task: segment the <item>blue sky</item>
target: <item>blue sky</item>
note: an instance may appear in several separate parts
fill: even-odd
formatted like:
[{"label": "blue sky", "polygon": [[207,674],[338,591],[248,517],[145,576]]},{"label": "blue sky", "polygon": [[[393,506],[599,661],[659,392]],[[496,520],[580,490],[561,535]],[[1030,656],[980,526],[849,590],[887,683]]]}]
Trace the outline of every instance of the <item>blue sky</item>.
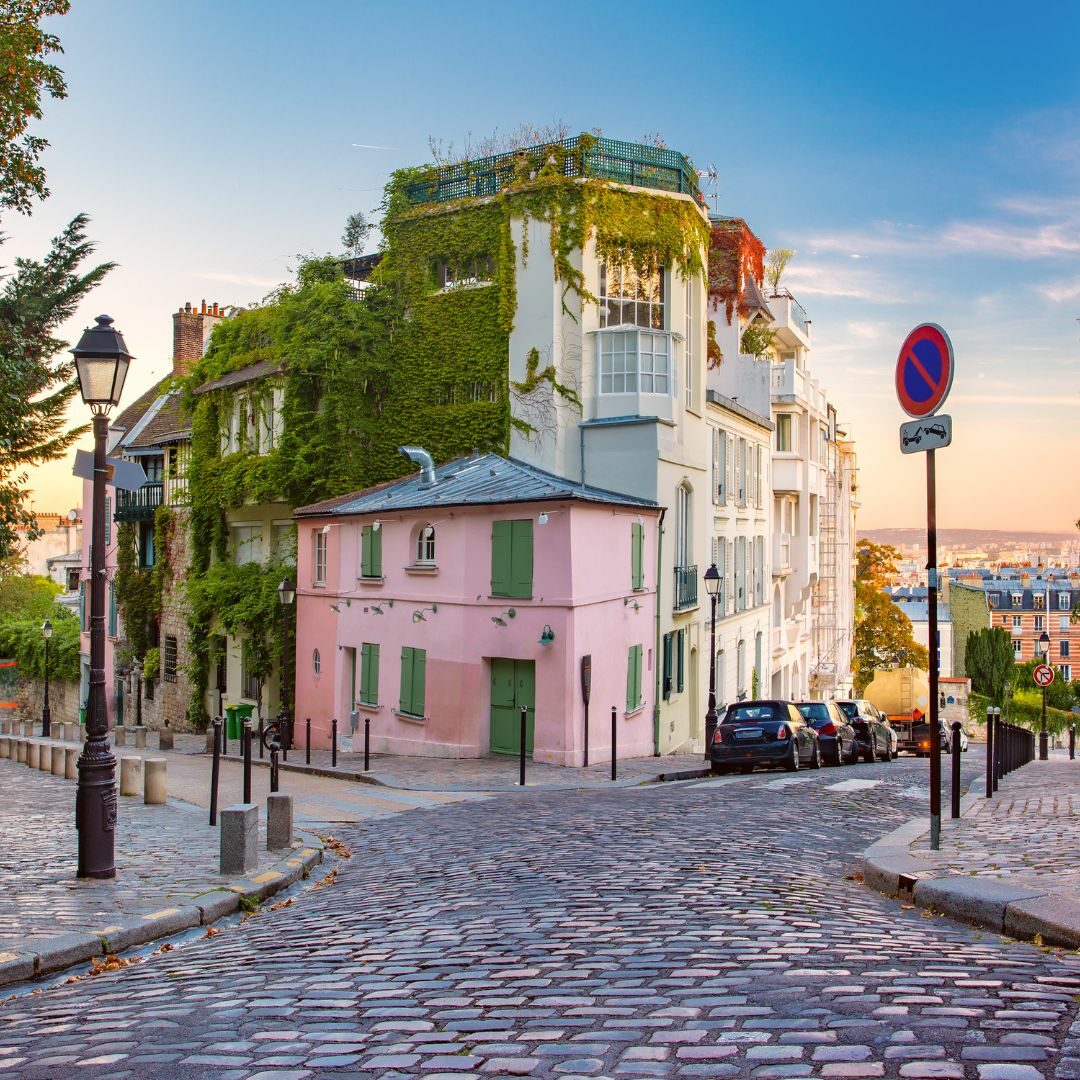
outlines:
[{"label": "blue sky", "polygon": [[[347,213],[375,210],[390,169],[428,159],[429,136],[463,147],[467,137],[556,121],[630,140],[655,131],[701,166],[717,165],[719,211],[745,217],[766,244],[798,250],[785,281],[813,317],[814,367],[859,446],[861,527],[919,525],[924,519],[923,457],[899,455],[892,373],[899,344],[916,323],[936,320],[951,332],[958,368],[947,411],[954,417],[954,445],[939,455],[939,522],[945,527],[1068,529],[1080,512],[1080,170],[1080,3],[1050,0],[1034,14],[997,0],[891,4],[840,2],[663,6],[654,4],[371,4],[360,2],[74,0],[72,13],[53,22],[64,43],[69,99],[48,104],[39,130],[52,144],[45,161],[53,195],[28,221],[6,216],[3,262],[34,253],[77,211],[89,212],[100,256],[120,263],[69,329],[72,337],[101,310],[113,315],[135,357],[126,401],[169,369],[172,312],[185,301],[249,302],[289,277],[298,254],[336,251]],[[36,508],[61,511],[79,500],[65,462],[38,470]]]}]

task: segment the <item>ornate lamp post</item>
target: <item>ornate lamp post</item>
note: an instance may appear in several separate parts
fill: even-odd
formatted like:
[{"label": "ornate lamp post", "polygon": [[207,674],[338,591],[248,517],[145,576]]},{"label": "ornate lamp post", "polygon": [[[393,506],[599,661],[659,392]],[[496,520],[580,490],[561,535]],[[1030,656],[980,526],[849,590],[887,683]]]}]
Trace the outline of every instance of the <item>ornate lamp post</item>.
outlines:
[{"label": "ornate lamp post", "polygon": [[[1039,738],[1039,758],[1043,761],[1048,760],[1047,702],[1047,687],[1043,685],[1042,690],[1041,717],[1041,724]],[[1039,651],[1044,664],[1048,664],[1050,657],[1050,636],[1044,629],[1038,640]]]},{"label": "ornate lamp post", "polygon": [[716,707],[716,675],[715,671],[716,655],[716,610],[717,598],[721,582],[721,576],[715,564],[711,564],[704,574],[705,587],[710,598],[711,618],[711,638],[709,672],[709,696],[705,727],[705,757],[709,757],[712,742],[715,736],[718,718]]},{"label": "ornate lamp post", "polygon": [[94,453],[92,511],[90,605],[90,675],[85,746],[77,764],[76,823],[78,834],[78,877],[115,878],[115,830],[117,810],[115,779],[116,760],[109,746],[104,664],[105,640],[105,518],[106,446],[109,409],[118,404],[132,356],[108,315],[98,316],[96,326],[86,330],[73,352],[82,398],[93,414]]},{"label": "ornate lamp post", "polygon": [[49,641],[53,632],[53,627],[50,620],[46,619],[41,628],[42,635],[44,640],[44,696],[42,712],[42,737],[49,737],[51,733],[51,714],[49,698]]},{"label": "ornate lamp post", "polygon": [[287,577],[278,586],[278,594],[282,609],[284,641],[281,686],[281,724],[282,738],[287,751],[292,748],[292,725],[290,721],[289,686],[289,659],[290,651],[289,614],[295,599],[295,586],[292,580]]}]

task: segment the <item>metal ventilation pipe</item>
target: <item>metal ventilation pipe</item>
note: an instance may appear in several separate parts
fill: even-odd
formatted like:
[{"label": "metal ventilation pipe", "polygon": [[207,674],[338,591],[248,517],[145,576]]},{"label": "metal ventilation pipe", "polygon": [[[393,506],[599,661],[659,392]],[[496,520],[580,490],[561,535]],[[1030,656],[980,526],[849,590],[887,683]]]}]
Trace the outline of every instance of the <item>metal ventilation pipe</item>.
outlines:
[{"label": "metal ventilation pipe", "polygon": [[421,476],[420,487],[432,487],[436,482],[434,470],[434,463],[430,453],[421,447],[413,446],[400,446],[397,451],[411,461],[420,465],[421,469]]}]

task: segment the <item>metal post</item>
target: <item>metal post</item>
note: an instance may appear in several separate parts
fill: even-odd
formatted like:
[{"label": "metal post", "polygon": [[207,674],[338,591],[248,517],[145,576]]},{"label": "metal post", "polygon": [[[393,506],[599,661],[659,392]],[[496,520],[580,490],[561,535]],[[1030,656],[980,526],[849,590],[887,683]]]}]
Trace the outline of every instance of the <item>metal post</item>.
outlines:
[{"label": "metal post", "polygon": [[273,730],[272,740],[270,746],[270,789],[271,793],[277,793],[279,789],[279,761],[280,745],[278,731],[275,727]]},{"label": "metal post", "polygon": [[930,759],[930,848],[939,851],[941,823],[941,750],[939,728],[939,663],[937,601],[937,573],[936,480],[935,450],[926,451],[928,556],[928,635],[929,657],[929,725],[931,734]]},{"label": "metal post", "polygon": [[214,827],[217,823],[218,793],[220,768],[222,720],[216,716],[213,721],[213,746],[211,780],[209,816],[209,824]]},{"label": "metal post", "polygon": [[364,764],[363,768],[364,772],[369,771],[370,765],[370,717],[365,716],[364,723]]},{"label": "metal post", "polygon": [[617,774],[616,770],[617,752],[617,711],[614,705],[611,710],[611,780],[615,782]]},{"label": "metal post", "polygon": [[311,761],[311,717],[305,719],[305,764],[310,765]]},{"label": "metal post", "polygon": [[243,774],[243,802],[247,804],[251,803],[252,777],[252,731],[250,718],[243,721],[242,734]]},{"label": "metal post", "polygon": [[[1042,690],[1041,719],[1041,724],[1039,736],[1039,759],[1042,761],[1048,761],[1048,741],[1047,718],[1047,687],[1043,685]],[[1049,659],[1049,651],[1048,649],[1043,662]]]},{"label": "metal post", "polygon": [[86,743],[77,764],[76,827],[78,834],[78,878],[115,878],[115,831],[117,815],[116,760],[109,745],[105,679],[105,510],[107,415],[99,412],[93,416],[94,448],[91,555],[91,607],[89,705],[86,721]]},{"label": "metal post", "polygon": [[1075,724],[1071,724],[1069,728],[1069,756],[1070,760],[1075,760],[1075,755],[1076,731]]},{"label": "metal post", "polygon": [[589,765],[589,703],[587,699],[584,703],[584,757],[583,766],[587,768]]},{"label": "metal post", "polygon": [[960,817],[961,749],[961,722],[955,719],[952,723],[951,793],[951,816],[954,820]]},{"label": "metal post", "polygon": [[259,758],[263,760],[264,754],[264,737],[265,723],[264,718],[260,716],[258,722],[258,732]]},{"label": "metal post", "polygon": [[337,730],[338,722],[336,716],[332,720],[331,739],[332,737],[331,756],[331,761],[332,767],[337,768],[337,759],[338,737]]},{"label": "metal post", "polygon": [[717,598],[716,594],[710,594],[711,616],[711,642],[709,664],[709,685],[708,708],[705,721],[705,746],[704,755],[707,761],[710,757],[711,746],[714,739],[717,726],[718,716],[716,706],[715,662],[716,654],[716,612]]},{"label": "metal post", "polygon": [[1000,707],[994,707],[994,722],[995,736],[993,750],[993,778],[992,789],[996,793],[998,789],[998,783],[1001,775],[1002,743],[1002,730],[1001,711]]},{"label": "metal post", "polygon": [[44,696],[42,712],[42,736],[47,739],[51,734],[51,713],[49,697],[49,637],[44,637],[45,648],[44,657]]},{"label": "metal post", "polygon": [[519,786],[525,786],[526,780],[526,753],[527,731],[527,706],[520,706],[520,728],[519,751]]},{"label": "metal post", "polygon": [[222,738],[222,756],[228,756],[228,717],[225,713],[221,714],[222,724],[221,736]]},{"label": "metal post", "polygon": [[994,711],[992,707],[986,707],[986,752],[985,775],[985,798],[992,798],[993,792],[994,729]]}]

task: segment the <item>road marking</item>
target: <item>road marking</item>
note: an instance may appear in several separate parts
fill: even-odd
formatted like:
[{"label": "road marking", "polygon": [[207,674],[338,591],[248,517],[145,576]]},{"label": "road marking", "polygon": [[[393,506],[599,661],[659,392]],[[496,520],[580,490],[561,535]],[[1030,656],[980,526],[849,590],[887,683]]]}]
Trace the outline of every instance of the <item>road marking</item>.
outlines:
[{"label": "road marking", "polygon": [[877,786],[883,782],[879,780],[869,780],[853,779],[830,785],[825,790],[838,791],[853,791],[866,790]]},{"label": "road marking", "polygon": [[772,787],[783,786],[811,781],[814,777],[811,775],[805,775],[803,776],[791,776],[771,781],[768,786]]},{"label": "road marking", "polygon": [[927,797],[927,789],[922,787],[909,787],[898,792],[899,795],[905,797],[923,799]]}]

